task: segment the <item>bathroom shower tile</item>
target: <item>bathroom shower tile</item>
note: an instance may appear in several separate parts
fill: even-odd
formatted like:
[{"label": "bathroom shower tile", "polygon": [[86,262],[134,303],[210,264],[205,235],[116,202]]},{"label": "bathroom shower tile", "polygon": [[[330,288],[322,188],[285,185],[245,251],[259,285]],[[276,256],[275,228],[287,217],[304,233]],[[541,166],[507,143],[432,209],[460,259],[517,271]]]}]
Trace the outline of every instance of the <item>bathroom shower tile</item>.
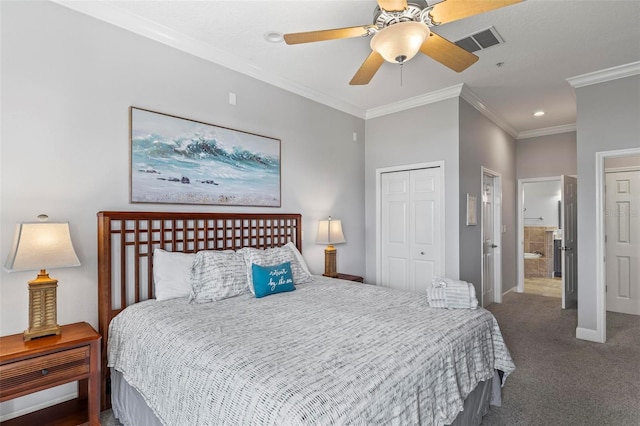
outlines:
[{"label": "bathroom shower tile", "polygon": [[530,230],[530,241],[533,242],[537,242],[544,243],[545,241],[545,232],[543,228],[537,227]]},{"label": "bathroom shower tile", "polygon": [[534,276],[534,273],[538,274],[537,273],[537,264],[535,264],[535,259],[525,259],[524,262],[524,273],[525,277],[529,277]]},{"label": "bathroom shower tile", "polygon": [[538,252],[543,254],[544,257],[545,251],[545,244],[540,242],[531,242],[529,245],[531,251],[529,252]]}]

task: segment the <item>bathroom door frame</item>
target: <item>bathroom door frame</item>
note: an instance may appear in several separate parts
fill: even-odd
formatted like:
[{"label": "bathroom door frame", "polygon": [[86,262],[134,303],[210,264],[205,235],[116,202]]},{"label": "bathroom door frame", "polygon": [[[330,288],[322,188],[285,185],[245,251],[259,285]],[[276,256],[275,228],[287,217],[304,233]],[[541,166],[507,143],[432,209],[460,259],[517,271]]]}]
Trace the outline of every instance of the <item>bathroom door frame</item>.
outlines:
[{"label": "bathroom door frame", "polygon": [[524,183],[530,183],[541,182],[556,181],[560,184],[561,180],[561,176],[553,176],[551,177],[527,178],[518,179],[517,215],[517,223],[518,229],[517,233],[518,237],[517,254],[517,281],[516,292],[520,293],[524,293],[524,214],[523,210],[524,206]]}]

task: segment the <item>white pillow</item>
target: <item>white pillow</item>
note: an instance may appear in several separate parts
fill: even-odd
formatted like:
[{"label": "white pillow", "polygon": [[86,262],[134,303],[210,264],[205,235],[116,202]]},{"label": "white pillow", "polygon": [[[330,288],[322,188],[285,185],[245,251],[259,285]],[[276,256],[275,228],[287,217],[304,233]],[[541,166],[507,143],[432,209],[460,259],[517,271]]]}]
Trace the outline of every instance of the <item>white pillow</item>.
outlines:
[{"label": "white pillow", "polygon": [[309,275],[312,275],[302,255],[294,243],[290,241],[283,247],[287,247],[291,249],[303,270]]},{"label": "white pillow", "polygon": [[170,252],[160,249],[155,249],[153,253],[153,276],[155,288],[155,296],[158,301],[190,296],[191,286],[190,280],[192,264],[195,258],[195,253]]},{"label": "white pillow", "polygon": [[191,269],[191,284],[190,303],[204,303],[221,300],[250,292],[246,274],[244,258],[242,253],[230,251],[201,251],[196,256]]},{"label": "white pillow", "polygon": [[290,246],[286,246],[271,248],[265,250],[246,247],[238,251],[244,253],[244,258],[246,265],[246,279],[249,284],[249,288],[253,294],[255,294],[253,286],[252,265],[255,264],[261,266],[272,266],[281,264],[286,262],[290,262],[294,281],[294,285],[297,285],[313,281],[313,278],[305,264],[304,267]]}]

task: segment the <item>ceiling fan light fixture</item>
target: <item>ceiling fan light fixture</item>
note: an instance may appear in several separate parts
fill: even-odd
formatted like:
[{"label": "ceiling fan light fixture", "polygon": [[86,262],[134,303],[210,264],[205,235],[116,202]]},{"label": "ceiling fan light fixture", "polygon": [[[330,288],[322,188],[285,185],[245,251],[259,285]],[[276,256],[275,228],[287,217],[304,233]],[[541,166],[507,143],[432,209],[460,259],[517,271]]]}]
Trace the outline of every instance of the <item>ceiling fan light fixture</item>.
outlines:
[{"label": "ceiling fan light fixture", "polygon": [[393,63],[403,63],[413,58],[417,53],[424,42],[429,36],[430,32],[429,27],[424,23],[412,21],[407,21],[390,25],[377,32],[373,37],[370,44],[371,48],[382,56],[387,61]]}]

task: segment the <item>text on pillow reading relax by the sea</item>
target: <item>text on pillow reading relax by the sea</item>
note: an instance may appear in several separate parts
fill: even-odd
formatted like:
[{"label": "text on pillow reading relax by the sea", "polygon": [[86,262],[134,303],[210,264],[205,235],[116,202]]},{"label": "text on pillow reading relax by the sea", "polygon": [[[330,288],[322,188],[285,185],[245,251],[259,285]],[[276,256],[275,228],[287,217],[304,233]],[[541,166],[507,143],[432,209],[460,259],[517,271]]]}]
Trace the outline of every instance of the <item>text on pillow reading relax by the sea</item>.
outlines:
[{"label": "text on pillow reading relax by the sea", "polygon": [[[293,282],[292,278],[286,278],[282,275],[288,274],[286,268],[279,268],[281,269],[276,269],[269,272],[269,276],[270,276],[268,284],[273,292],[276,286],[290,284],[294,283]],[[276,280],[278,281],[274,281],[274,277]]]}]

